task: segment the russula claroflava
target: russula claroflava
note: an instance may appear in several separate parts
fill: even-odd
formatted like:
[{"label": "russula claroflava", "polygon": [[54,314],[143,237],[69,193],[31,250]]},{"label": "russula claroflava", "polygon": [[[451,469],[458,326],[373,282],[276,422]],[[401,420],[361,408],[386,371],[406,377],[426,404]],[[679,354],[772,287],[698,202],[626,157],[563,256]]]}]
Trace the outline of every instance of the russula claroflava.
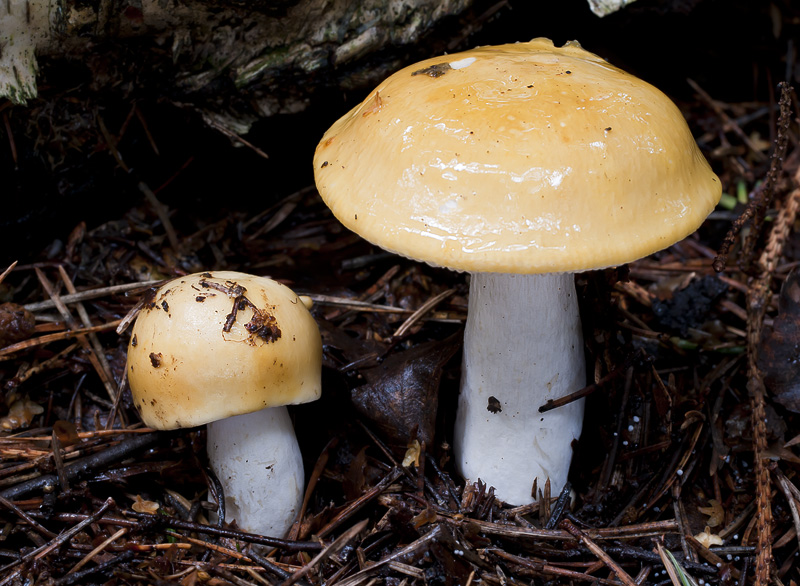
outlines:
[{"label": "russula claroflava", "polygon": [[423,61],[393,74],[327,131],[315,151],[315,177],[321,196],[343,224],[379,247],[434,265],[471,273],[469,311],[465,334],[462,381],[454,439],[457,463],[465,478],[494,486],[500,499],[516,504],[531,502],[532,481],[550,479],[555,492],[566,482],[573,442],[581,434],[583,406],[579,401],[541,415],[537,408],[547,401],[581,389],[586,383],[581,327],[572,272],[624,264],[669,246],[697,229],[722,195],[720,183],[701,154],[678,108],[662,92],[571,42],[556,48],[549,39],[536,39],[531,42],[479,48]]},{"label": "russula claroflava", "polygon": [[128,350],[127,374],[134,402],[145,425],[160,429],[173,429],[207,424],[209,461],[224,489],[227,520],[235,520],[243,530],[270,536],[281,536],[289,529],[301,503],[304,484],[303,462],[286,405],[302,403],[318,399],[321,391],[321,336],[304,300],[285,286],[267,278],[229,271],[213,271],[180,277],[161,286],[136,317]]}]

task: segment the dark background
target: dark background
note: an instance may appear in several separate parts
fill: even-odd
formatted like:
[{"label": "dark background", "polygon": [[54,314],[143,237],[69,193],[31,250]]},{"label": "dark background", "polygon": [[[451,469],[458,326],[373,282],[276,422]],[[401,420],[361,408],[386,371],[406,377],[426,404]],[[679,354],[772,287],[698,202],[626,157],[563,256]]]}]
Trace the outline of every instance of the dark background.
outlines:
[{"label": "dark background", "polygon": [[[274,116],[256,123],[246,138],[270,156],[267,160],[205,125],[196,111],[178,102],[172,88],[157,79],[138,79],[134,88],[98,87],[91,79],[96,73],[83,59],[41,59],[40,97],[26,106],[4,107],[6,123],[0,126],[0,263],[33,260],[55,239],[65,240],[78,222],[85,221],[89,229],[121,215],[144,200],[137,183],[145,181],[166,205],[213,219],[234,210],[254,215],[282,197],[313,184],[311,161],[316,143],[327,127],[367,93],[372,84],[346,91],[339,87],[340,72],[332,68],[312,78],[288,80],[308,97],[308,107],[300,113]],[[465,14],[447,19],[414,46],[391,49],[369,56],[354,66],[367,70],[389,59],[407,64],[445,51],[455,43],[456,51],[478,45],[524,41],[539,36],[551,37],[558,46],[571,39],[662,89],[684,108],[694,132],[701,133],[703,120],[693,120],[688,104],[697,100],[686,78],[692,78],[715,99],[725,102],[769,101],[777,82],[788,78],[794,84],[799,78],[794,57],[800,24],[800,7],[797,2],[732,0],[639,0],[619,12],[600,19],[590,12],[585,0],[515,1],[498,2],[477,1]],[[112,134],[124,124],[135,103],[158,150],[156,154],[142,124],[131,121],[118,149],[130,171],[121,169],[97,129],[98,115]],[[17,160],[13,158],[7,130],[11,129]],[[136,61],[135,49],[126,47],[132,61]]]}]

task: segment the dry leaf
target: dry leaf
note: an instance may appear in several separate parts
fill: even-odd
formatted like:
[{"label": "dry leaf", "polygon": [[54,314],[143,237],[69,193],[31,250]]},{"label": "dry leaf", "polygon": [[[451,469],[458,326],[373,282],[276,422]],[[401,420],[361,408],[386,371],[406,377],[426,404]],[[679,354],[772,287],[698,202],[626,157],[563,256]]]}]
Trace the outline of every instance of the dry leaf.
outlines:
[{"label": "dry leaf", "polygon": [[698,511],[705,515],[709,515],[707,522],[707,527],[715,527],[720,525],[724,520],[725,512],[720,502],[714,499],[708,501],[711,506],[709,507],[698,507]]},{"label": "dry leaf", "polygon": [[763,457],[775,461],[781,460],[798,464],[800,464],[800,458],[789,449],[779,443],[775,443],[768,446],[766,450],[762,453]]},{"label": "dry leaf", "polygon": [[413,465],[417,467],[419,466],[419,460],[421,451],[421,447],[419,441],[415,439],[411,443],[408,447],[405,454],[402,464],[403,467],[407,467]]},{"label": "dry leaf", "polygon": [[368,484],[366,475],[367,463],[366,453],[368,448],[364,445],[353,458],[344,473],[342,480],[344,492],[348,500],[352,500],[361,496]]},{"label": "dry leaf", "polygon": [[723,540],[719,535],[711,533],[709,526],[706,526],[704,531],[694,536],[694,538],[706,548],[717,545],[723,545]]},{"label": "dry leaf", "polygon": [[692,425],[697,422],[704,422],[706,418],[705,414],[700,411],[696,410],[691,410],[686,412],[683,423],[681,424],[680,429],[684,430]]},{"label": "dry leaf", "polygon": [[135,500],[131,507],[135,511],[141,513],[155,514],[159,508],[159,504],[153,501],[144,500],[140,495],[136,495]]},{"label": "dry leaf", "polygon": [[35,319],[32,313],[27,310],[23,307],[14,303],[9,302],[0,304],[0,348],[25,340],[32,336],[35,330]]},{"label": "dry leaf", "polygon": [[413,526],[417,529],[427,524],[434,523],[438,518],[438,517],[435,511],[429,507],[427,507],[413,518],[411,522]]},{"label": "dry leaf", "polygon": [[35,416],[44,412],[43,407],[26,397],[15,400],[11,405],[8,414],[0,419],[0,428],[6,431],[10,431],[29,426]]},{"label": "dry leaf", "polygon": [[784,444],[784,447],[787,448],[791,447],[795,445],[800,444],[800,434],[795,436]]},{"label": "dry leaf", "polygon": [[198,570],[194,570],[183,578],[179,582],[181,586],[196,586],[198,579]]}]

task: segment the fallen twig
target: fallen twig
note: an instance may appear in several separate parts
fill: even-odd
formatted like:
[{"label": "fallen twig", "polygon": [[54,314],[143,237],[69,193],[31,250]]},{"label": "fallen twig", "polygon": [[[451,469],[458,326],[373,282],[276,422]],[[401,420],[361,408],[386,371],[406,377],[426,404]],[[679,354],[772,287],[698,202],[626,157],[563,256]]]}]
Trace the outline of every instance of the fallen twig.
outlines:
[{"label": "fallen twig", "polygon": [[[762,335],[762,327],[771,292],[770,282],[782,255],[783,249],[800,207],[800,186],[789,195],[779,212],[758,263],[760,273],[749,289],[747,295],[747,316],[748,380],[747,387],[751,401],[751,422],[753,429],[753,444],[757,507],[757,551],[755,568],[756,586],[766,586],[770,581],[770,569],[772,562],[772,517],[770,472],[765,459],[767,448],[766,409],[766,392],[763,379],[758,367],[758,358]],[[766,183],[770,186],[774,184],[780,171],[787,136],[777,145]],[[791,90],[787,84],[781,84],[781,119],[789,118]],[[800,169],[794,176],[795,183],[800,185]],[[779,137],[788,133],[779,131]]]},{"label": "fallen twig", "polygon": [[[91,515],[71,528],[63,532],[48,543],[28,553],[19,560],[4,568],[0,568],[0,573],[18,565],[23,566],[29,562],[40,559],[52,551],[61,546],[68,541],[85,527],[99,518],[111,507],[115,504],[113,499],[109,497],[100,508]],[[0,586],[4,586],[22,574],[22,568],[19,568],[8,574],[0,582]]]},{"label": "fallen twig", "polygon": [[568,519],[563,519],[559,524],[560,527],[568,532],[580,541],[584,545],[600,560],[611,570],[613,571],[626,586],[638,586],[632,577],[589,537]]},{"label": "fallen twig", "polygon": [[114,329],[118,326],[121,320],[113,320],[113,321],[95,326],[84,328],[78,328],[71,330],[49,334],[26,340],[5,347],[0,349],[0,358],[14,353],[50,343],[84,335],[89,333],[106,331]]},{"label": "fallen twig", "polygon": [[330,544],[317,554],[314,558],[293,574],[282,582],[280,586],[290,586],[308,574],[317,565],[332,555],[334,555],[339,551],[367,526],[369,521],[365,520],[358,523],[346,531]]},{"label": "fallen twig", "polygon": [[[97,453],[83,458],[65,467],[64,472],[67,479],[73,479],[127,457],[139,450],[156,444],[159,440],[163,440],[164,435],[160,433],[147,434],[135,436],[124,440],[118,444],[107,448]],[[37,477],[10,487],[0,491],[0,496],[9,500],[18,499],[34,491],[41,490],[50,485],[56,485],[59,480],[56,475],[50,474]]]}]

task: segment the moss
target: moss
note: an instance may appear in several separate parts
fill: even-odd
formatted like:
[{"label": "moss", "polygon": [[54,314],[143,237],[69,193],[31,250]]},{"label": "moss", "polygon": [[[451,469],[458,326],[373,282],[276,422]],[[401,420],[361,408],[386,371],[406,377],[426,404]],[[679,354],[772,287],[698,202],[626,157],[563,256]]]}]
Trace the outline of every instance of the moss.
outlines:
[{"label": "moss", "polygon": [[285,65],[289,62],[291,53],[290,48],[284,47],[273,49],[268,51],[237,70],[234,82],[237,88],[246,86],[261,76],[267,70],[274,68],[278,68]]}]

